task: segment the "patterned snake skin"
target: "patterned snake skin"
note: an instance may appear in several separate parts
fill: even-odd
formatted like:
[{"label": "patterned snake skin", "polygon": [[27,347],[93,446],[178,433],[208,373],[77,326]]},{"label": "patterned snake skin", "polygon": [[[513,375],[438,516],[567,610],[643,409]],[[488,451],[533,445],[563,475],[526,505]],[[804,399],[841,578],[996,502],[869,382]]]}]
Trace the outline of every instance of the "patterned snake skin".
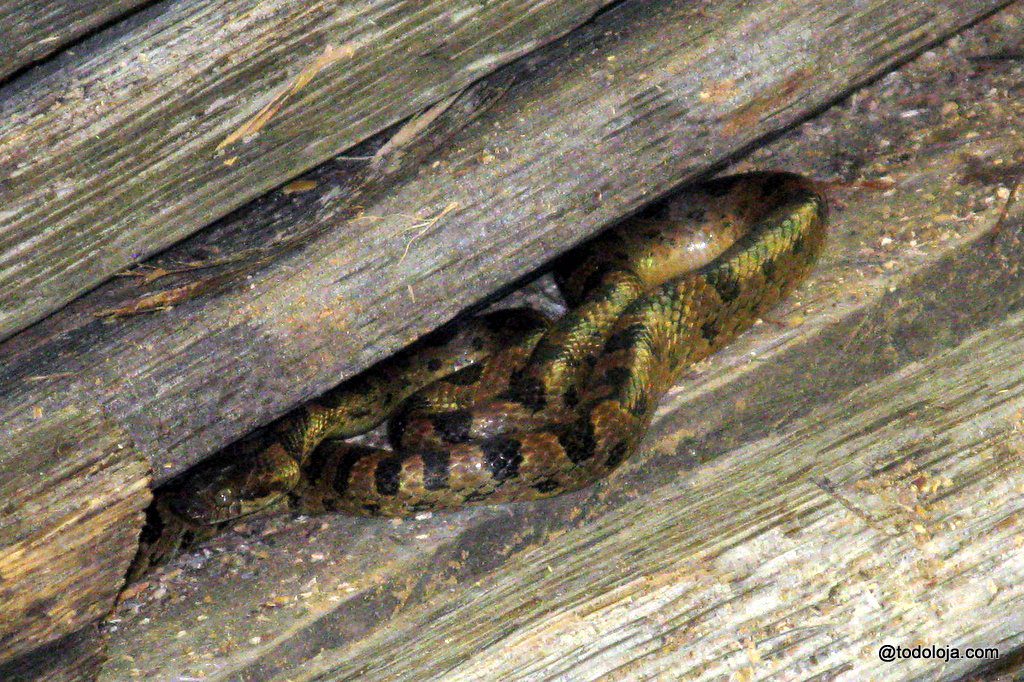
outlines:
[{"label": "patterned snake skin", "polygon": [[[805,277],[824,242],[826,205],[811,181],[787,173],[754,173],[723,178],[683,190],[559,259],[554,276],[572,309],[554,323],[527,309],[503,310],[446,327],[289,414],[255,435],[186,473],[157,492],[130,577],[134,579],[184,548],[216,534],[231,518],[274,511],[329,512],[398,516],[471,504],[531,500],[579,489],[607,475],[637,449],[660,399],[684,369],[730,342]],[[344,440],[387,422],[392,450],[357,445]]]}]

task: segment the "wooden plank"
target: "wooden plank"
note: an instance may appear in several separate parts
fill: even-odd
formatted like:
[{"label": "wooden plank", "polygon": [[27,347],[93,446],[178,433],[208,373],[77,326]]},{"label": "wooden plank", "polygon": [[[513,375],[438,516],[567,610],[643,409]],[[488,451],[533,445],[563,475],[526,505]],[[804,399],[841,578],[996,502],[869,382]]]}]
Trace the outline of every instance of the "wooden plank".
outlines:
[{"label": "wooden plank", "polygon": [[54,1],[26,0],[14,0],[0,5],[0,43],[3,47],[0,57],[0,82],[16,71],[44,58],[84,35],[97,29],[137,7],[146,4],[148,0],[58,0]]},{"label": "wooden plank", "polygon": [[203,0],[160,4],[124,28],[87,42],[53,69],[26,74],[0,93],[0,298],[0,339],[17,331],[128,266],[182,238],[247,201],[580,24],[609,0],[502,0],[482,4],[473,0],[320,3],[296,3],[285,0]]},{"label": "wooden plank", "polygon": [[171,567],[126,601],[111,622],[111,658],[102,680],[187,674],[208,679],[633,679],[659,676],[669,679],[956,679],[973,669],[932,659],[883,664],[877,644],[997,645],[1006,655],[1024,639],[1019,607],[1024,564],[1016,547],[1024,478],[1019,456],[1024,377],[1018,360],[1024,347],[1024,282],[1020,277],[1024,216],[1019,190],[1024,106],[1014,94],[1023,66],[983,59],[1017,41],[1024,10],[1019,3],[948,47],[936,50],[754,155],[749,164],[890,180],[893,190],[835,190],[833,238],[823,266],[796,299],[670,392],[642,452],[606,483],[567,498],[395,522],[338,517],[254,520]]},{"label": "wooden plank", "polygon": [[[17,452],[18,462],[5,461],[6,474],[0,480],[0,496],[4,521],[0,526],[0,631],[0,664],[54,639],[90,626],[110,609],[133,553],[144,510],[150,499],[148,462],[136,452],[127,436],[92,409],[58,406],[49,401],[38,403],[33,417],[5,425],[2,453]],[[11,476],[10,468],[13,463],[23,475]],[[50,410],[60,411],[54,420],[45,418]]]},{"label": "wooden plank", "polygon": [[81,630],[64,636],[28,653],[0,665],[0,678],[7,682],[93,682],[98,676],[105,654],[102,637],[98,634],[96,625],[89,625]]},{"label": "wooden plank", "polygon": [[1018,648],[993,663],[980,665],[977,670],[969,672],[956,682],[1013,682],[1021,679],[1021,675],[1024,674],[1024,649]]}]

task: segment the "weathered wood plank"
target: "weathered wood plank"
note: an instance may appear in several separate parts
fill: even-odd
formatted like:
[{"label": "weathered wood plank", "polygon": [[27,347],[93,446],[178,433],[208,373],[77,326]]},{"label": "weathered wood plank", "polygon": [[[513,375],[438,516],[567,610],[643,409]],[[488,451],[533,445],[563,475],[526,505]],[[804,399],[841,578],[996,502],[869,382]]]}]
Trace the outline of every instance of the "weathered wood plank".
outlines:
[{"label": "weathered wood plank", "polygon": [[[130,439],[93,409],[55,406],[51,400],[39,403],[33,416],[4,426],[3,453],[17,452],[17,463],[5,462],[5,468],[14,465],[24,474],[15,477],[8,471],[0,480],[3,520],[0,529],[0,663],[54,639],[89,626],[106,613],[118,591],[125,570],[133,555],[145,508],[149,501],[148,462],[133,449]],[[49,410],[61,411],[55,420],[45,419]]]},{"label": "weathered wood plank", "polygon": [[6,682],[94,682],[99,674],[105,655],[105,647],[95,625],[89,625],[81,630],[64,636],[26,654],[0,665],[0,678]]},{"label": "weathered wood plank", "polygon": [[474,0],[294,3],[286,0],[162,2],[129,26],[88,42],[43,74],[28,73],[0,94],[0,339],[47,314],[126,267],[184,237],[241,204],[580,24],[609,0],[502,0],[480,4]]},{"label": "weathered wood plank", "polygon": [[0,5],[0,72],[0,82],[17,70],[44,58],[80,37],[98,28],[137,7],[146,4],[147,0],[14,0]]},{"label": "weathered wood plank", "polygon": [[669,395],[642,453],[605,484],[568,498],[392,523],[337,518],[249,521],[205,550],[184,559],[124,605],[114,619],[107,679],[193,674],[213,679],[635,679],[639,677],[768,679],[844,675],[841,679],[955,679],[969,669],[932,660],[882,664],[875,644],[997,645],[1006,653],[1021,642],[1020,587],[1024,564],[1016,553],[1024,476],[1017,453],[1024,405],[1024,318],[999,321],[1024,304],[1021,263],[1024,204],[1011,201],[1021,173],[1023,105],[1014,90],[1024,67],[1002,64],[994,75],[978,57],[1001,50],[998,38],[1017,40],[1024,10],[1019,4],[972,37],[921,59],[755,155],[751,162],[824,175],[889,177],[895,189],[837,192],[832,244],[819,272],[790,305],[699,370]]},{"label": "weathered wood plank", "polygon": [[1019,681],[1024,673],[1024,649],[1019,648],[991,663],[979,665],[978,669],[965,675],[955,682],[1012,682]]}]

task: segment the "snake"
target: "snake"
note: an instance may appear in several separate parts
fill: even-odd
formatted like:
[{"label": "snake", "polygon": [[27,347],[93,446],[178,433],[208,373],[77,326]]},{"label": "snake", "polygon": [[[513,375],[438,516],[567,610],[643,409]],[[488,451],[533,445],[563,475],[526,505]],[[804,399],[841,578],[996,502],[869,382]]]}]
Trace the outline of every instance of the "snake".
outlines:
[{"label": "snake", "polygon": [[[578,490],[605,477],[636,452],[661,398],[686,369],[731,342],[806,278],[823,248],[828,204],[815,181],[793,173],[761,171],[725,176],[689,186],[647,207],[555,260],[552,272],[569,310],[555,321],[529,308],[504,309],[452,322],[156,489],[128,578],[134,580],[184,550],[214,536],[235,519],[259,514],[340,512],[368,516],[400,517],[479,504],[529,501]],[[372,447],[351,439],[385,424],[390,447]]]}]

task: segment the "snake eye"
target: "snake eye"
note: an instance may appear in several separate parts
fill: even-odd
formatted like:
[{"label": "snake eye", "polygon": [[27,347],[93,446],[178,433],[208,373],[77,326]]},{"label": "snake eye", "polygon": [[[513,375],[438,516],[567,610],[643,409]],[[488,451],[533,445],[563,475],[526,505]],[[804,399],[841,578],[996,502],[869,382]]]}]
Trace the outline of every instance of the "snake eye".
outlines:
[{"label": "snake eye", "polygon": [[230,505],[234,496],[231,488],[223,488],[218,490],[214,497],[215,503],[219,506],[225,507]]}]

